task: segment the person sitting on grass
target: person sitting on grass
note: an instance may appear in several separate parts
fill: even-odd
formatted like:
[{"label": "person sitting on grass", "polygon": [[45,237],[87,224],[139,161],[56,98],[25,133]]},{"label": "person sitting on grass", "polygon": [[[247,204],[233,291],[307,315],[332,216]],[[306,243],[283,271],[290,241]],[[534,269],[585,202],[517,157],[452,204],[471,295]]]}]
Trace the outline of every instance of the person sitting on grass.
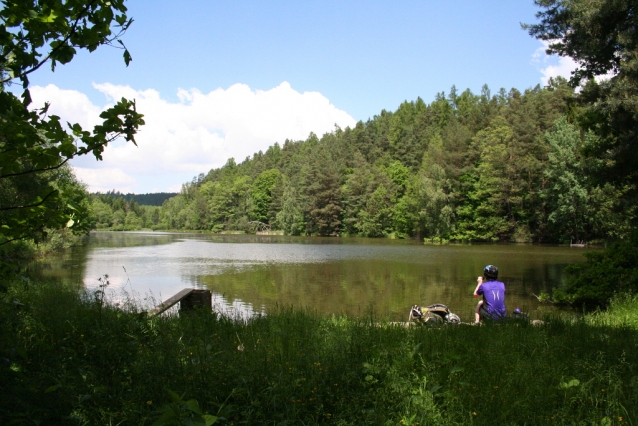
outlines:
[{"label": "person sitting on grass", "polygon": [[504,283],[497,281],[498,275],[498,268],[493,265],[489,265],[484,268],[483,276],[479,276],[477,280],[477,286],[474,292],[474,297],[477,298],[483,295],[483,300],[478,302],[475,312],[475,322],[478,323],[482,320],[497,320],[506,317],[505,296],[505,287]]}]

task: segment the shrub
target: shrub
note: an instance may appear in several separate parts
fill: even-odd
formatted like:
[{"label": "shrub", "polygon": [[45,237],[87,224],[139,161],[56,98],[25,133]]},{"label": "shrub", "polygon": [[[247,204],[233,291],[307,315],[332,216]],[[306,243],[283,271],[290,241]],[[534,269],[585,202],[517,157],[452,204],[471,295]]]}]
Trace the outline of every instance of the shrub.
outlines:
[{"label": "shrub", "polygon": [[568,277],[564,286],[554,290],[553,296],[554,301],[588,308],[607,307],[611,298],[618,293],[634,293],[638,291],[638,234],[634,234],[630,240],[615,242],[603,251],[586,253],[587,261],[581,264],[570,265],[566,269]]}]

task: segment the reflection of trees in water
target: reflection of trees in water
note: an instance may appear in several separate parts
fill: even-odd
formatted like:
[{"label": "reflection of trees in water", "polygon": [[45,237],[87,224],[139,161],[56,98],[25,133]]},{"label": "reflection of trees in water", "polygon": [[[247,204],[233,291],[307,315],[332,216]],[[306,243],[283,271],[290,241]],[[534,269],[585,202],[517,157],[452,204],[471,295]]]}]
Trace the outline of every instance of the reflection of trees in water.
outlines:
[{"label": "reflection of trees in water", "polygon": [[[455,312],[466,318],[473,312],[476,301],[472,296],[477,275],[483,269],[473,265],[423,265],[381,261],[346,261],[342,262],[286,265],[273,265],[258,267],[229,274],[200,276],[196,280],[231,300],[238,298],[257,307],[271,308],[277,304],[308,307],[322,313],[343,313],[351,315],[365,315],[372,310],[380,317],[390,316],[394,320],[403,320],[412,304],[445,303]],[[509,271],[511,276],[504,278],[508,287],[508,302],[510,310],[517,306],[530,310],[539,306],[532,294],[548,288],[562,279],[564,265],[538,265],[537,268],[525,268]]]},{"label": "reflection of trees in water", "polygon": [[524,270],[521,276],[518,276],[510,280],[513,289],[521,296],[531,296],[534,294],[538,295],[542,291],[548,291],[562,284],[565,277],[564,269],[568,264],[541,264],[533,268],[529,267]]},{"label": "reflection of trees in water", "polygon": [[27,267],[27,276],[34,280],[43,280],[52,281],[64,285],[75,286],[80,289],[85,281],[97,280],[100,276],[86,277],[89,256],[92,250],[100,248],[114,248],[144,246],[151,246],[172,243],[184,237],[177,234],[122,232],[92,232],[83,242],[60,253],[50,255],[32,262]]},{"label": "reflection of trees in water", "polygon": [[85,275],[89,250],[83,245],[69,248],[63,252],[55,255],[51,255],[39,260],[31,262],[27,267],[26,273],[28,277],[36,281],[40,280],[77,288],[82,288]]},{"label": "reflection of trees in water", "polygon": [[311,264],[261,267],[235,274],[199,277],[201,281],[216,292],[224,294],[229,298],[238,297],[257,306],[271,307],[276,304],[302,306],[324,313],[343,313],[353,315],[364,315],[372,309],[377,315],[384,317],[389,314],[395,319],[401,319],[411,304],[447,303],[453,306],[463,297],[464,289],[446,279],[442,270],[425,269],[417,265],[409,265],[393,262],[377,262],[351,261],[325,264]]},{"label": "reflection of trees in water", "polygon": [[196,233],[162,232],[149,232],[132,231],[128,232],[112,231],[97,231],[90,234],[87,245],[91,248],[115,248],[145,246],[167,244],[186,239],[193,239],[217,243],[248,243],[271,244],[325,244],[329,245],[351,243],[355,242],[360,245],[379,245],[379,240],[360,238],[343,239],[333,238],[269,235],[228,235]]},{"label": "reflection of trees in water", "polygon": [[115,248],[145,246],[160,245],[172,243],[184,238],[183,235],[177,234],[154,232],[111,232],[103,231],[101,232],[92,232],[89,237],[87,244],[87,249],[102,248]]}]

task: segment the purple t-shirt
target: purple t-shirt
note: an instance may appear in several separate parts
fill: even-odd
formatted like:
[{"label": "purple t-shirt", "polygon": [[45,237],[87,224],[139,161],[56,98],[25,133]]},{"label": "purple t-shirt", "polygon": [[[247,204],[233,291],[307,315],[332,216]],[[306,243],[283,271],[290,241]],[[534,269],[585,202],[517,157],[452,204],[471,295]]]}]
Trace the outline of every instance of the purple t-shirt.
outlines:
[{"label": "purple t-shirt", "polygon": [[487,311],[495,318],[506,317],[505,296],[505,287],[504,283],[497,281],[487,281],[482,283],[477,292],[478,295],[483,295],[484,305]]}]

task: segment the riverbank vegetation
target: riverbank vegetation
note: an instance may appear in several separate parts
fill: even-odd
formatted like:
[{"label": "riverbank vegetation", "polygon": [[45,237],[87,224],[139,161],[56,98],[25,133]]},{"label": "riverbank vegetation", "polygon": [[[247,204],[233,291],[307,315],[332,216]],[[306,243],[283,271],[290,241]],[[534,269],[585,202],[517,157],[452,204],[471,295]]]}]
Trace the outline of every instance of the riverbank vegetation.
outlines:
[{"label": "riverbank vegetation", "polygon": [[[0,264],[33,258],[62,250],[80,241],[82,237],[95,227],[94,215],[91,210],[91,202],[85,185],[76,178],[68,164],[58,168],[27,177],[21,175],[4,177],[0,172],[0,231]],[[12,206],[29,205],[43,193],[52,195],[46,200],[46,205],[34,205],[28,208],[30,212],[17,212]],[[53,217],[46,217],[50,208],[57,212]],[[0,277],[4,274],[0,270]]]},{"label": "riverbank vegetation", "polygon": [[322,317],[312,312],[282,308],[244,322],[203,311],[189,314],[147,317],[130,301],[115,305],[105,300],[104,287],[92,294],[53,285],[23,284],[2,288],[0,308],[0,380],[1,384],[0,419],[1,424],[213,424],[306,424],[369,425],[390,424],[422,425],[469,424],[637,424],[638,376],[638,298],[616,298],[608,311],[579,318],[553,318],[545,326],[533,327],[524,321],[481,326],[405,327],[382,323],[372,314],[364,318]]}]

